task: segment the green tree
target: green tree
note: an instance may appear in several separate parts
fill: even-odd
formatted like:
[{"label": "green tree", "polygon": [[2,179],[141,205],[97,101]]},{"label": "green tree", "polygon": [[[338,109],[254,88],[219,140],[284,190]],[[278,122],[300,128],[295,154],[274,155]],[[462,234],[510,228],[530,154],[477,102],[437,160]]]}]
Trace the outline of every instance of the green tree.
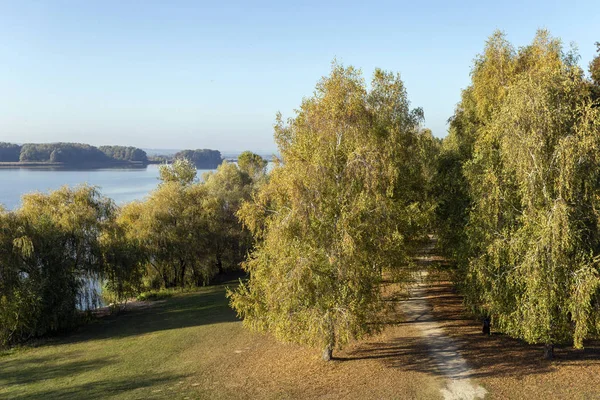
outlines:
[{"label": "green tree", "polygon": [[422,114],[420,110],[410,111],[404,87],[399,77],[379,70],[375,73],[370,92],[366,87],[359,71],[334,64],[331,75],[318,83],[314,97],[303,100],[295,118],[285,122],[278,115],[275,137],[282,158],[252,201],[243,205],[238,215],[258,240],[256,247],[244,265],[251,278],[229,294],[232,305],[243,319],[245,326],[262,331],[271,331],[281,340],[310,344],[324,349],[323,358],[329,360],[335,348],[377,329],[378,313],[382,307],[379,288],[383,269],[394,269],[405,256],[405,234],[418,207],[409,208],[421,197],[413,190],[422,175],[407,163],[412,161]]},{"label": "green tree", "polygon": [[193,162],[187,159],[177,159],[171,164],[164,164],[159,167],[159,174],[160,180],[164,183],[171,182],[175,182],[181,185],[188,185],[193,183],[196,178],[197,172],[196,167]]},{"label": "green tree", "polygon": [[196,150],[184,150],[177,153],[172,157],[175,159],[187,159],[194,163],[197,168],[202,169],[215,169],[221,164],[222,160],[221,154],[218,150],[202,149],[198,149]]},{"label": "green tree", "polygon": [[[515,51],[499,32],[494,34],[477,60],[472,75],[472,85],[463,92],[463,98],[452,121],[445,157],[451,164],[451,173],[442,176],[441,181],[458,191],[447,190],[438,208],[450,212],[445,226],[462,232],[455,244],[462,256],[459,260],[461,285],[469,304],[483,314],[490,315],[499,330],[529,342],[546,344],[546,357],[551,357],[554,344],[572,340],[576,347],[581,347],[584,339],[598,330],[599,322],[598,290],[599,286],[597,258],[599,249],[597,202],[598,188],[600,121],[598,110],[593,106],[582,71],[576,64],[577,55],[563,52],[560,41],[540,30],[532,44]],[[468,205],[467,213],[448,208],[454,195],[458,204]]]},{"label": "green tree", "polygon": [[183,287],[187,285],[205,284],[213,274],[214,267],[205,265],[202,261],[207,257],[208,222],[204,204],[207,199],[205,187],[198,184],[181,184],[181,180],[163,182],[144,202],[134,202],[123,207],[118,218],[118,224],[124,229],[128,241],[139,245],[147,268],[145,272],[149,287]]},{"label": "green tree", "polygon": [[222,274],[225,270],[238,269],[240,264],[244,259],[252,241],[248,231],[243,229],[242,225],[236,215],[241,206],[242,202],[250,200],[253,186],[251,178],[234,164],[225,162],[218,167],[217,171],[204,174],[203,178],[209,201],[206,204],[206,209],[209,216],[209,231],[210,239],[207,244],[210,260],[217,268],[217,273]]},{"label": "green tree", "polygon": [[0,344],[4,345],[14,343],[51,332],[61,331],[74,327],[78,321],[77,308],[96,300],[97,294],[89,286],[89,281],[102,276],[104,269],[101,246],[99,240],[105,225],[113,218],[115,208],[111,201],[100,196],[94,187],[82,186],[75,189],[63,188],[48,194],[35,193],[23,196],[21,207],[13,212],[0,211]]},{"label": "green tree", "polygon": [[594,59],[590,62],[589,69],[591,80],[591,90],[593,98],[596,102],[600,104],[600,42],[596,42],[597,52],[598,53]]},{"label": "green tree", "polygon": [[102,297],[106,303],[121,304],[140,293],[142,289],[146,258],[142,246],[137,237],[128,237],[126,233],[128,228],[124,223],[125,219],[116,219],[112,218],[105,226],[99,240],[101,250],[103,267],[102,278],[104,284],[102,288]]},{"label": "green tree", "polygon": [[138,148],[133,147],[121,146],[100,146],[98,149],[108,156],[110,158],[114,160],[132,161],[137,162],[147,163],[148,160],[146,152]]},{"label": "green tree", "polygon": [[0,162],[18,162],[20,156],[21,146],[12,143],[0,142]]},{"label": "green tree", "polygon": [[259,155],[249,151],[245,151],[238,156],[238,166],[241,171],[247,173],[251,177],[256,180],[265,175],[268,161],[264,159]]},{"label": "green tree", "polygon": [[600,85],[600,42],[596,42],[597,51],[598,55],[590,62],[589,70],[592,80],[596,85]]}]

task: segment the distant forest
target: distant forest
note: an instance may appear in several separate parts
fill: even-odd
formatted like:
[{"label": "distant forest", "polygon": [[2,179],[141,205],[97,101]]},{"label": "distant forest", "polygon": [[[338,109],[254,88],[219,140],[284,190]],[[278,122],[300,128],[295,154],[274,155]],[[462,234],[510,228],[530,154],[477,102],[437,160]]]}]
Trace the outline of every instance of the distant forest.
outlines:
[{"label": "distant forest", "polygon": [[220,165],[222,161],[222,157],[220,151],[215,150],[203,149],[198,149],[196,150],[184,150],[179,152],[174,155],[173,159],[187,159],[194,163],[197,168],[202,169],[212,169],[216,168]]},{"label": "distant forest", "polygon": [[146,152],[138,148],[122,146],[105,146],[97,147],[86,144],[76,143],[29,143],[21,145],[9,143],[0,142],[0,162],[41,162],[60,163],[74,165],[78,165],[94,163],[108,163],[120,161],[136,162],[146,164],[148,160]]},{"label": "distant forest", "polygon": [[80,143],[29,143],[21,145],[10,143],[0,142],[0,162],[45,163],[60,163],[68,165],[106,164],[128,162],[139,164],[143,164],[163,162],[170,162],[176,159],[187,159],[194,163],[198,169],[213,169],[220,165],[222,161],[221,153],[216,150],[201,149],[195,150],[183,150],[172,156],[162,156],[148,157],[145,151],[139,148],[128,146],[103,146],[97,147]]}]

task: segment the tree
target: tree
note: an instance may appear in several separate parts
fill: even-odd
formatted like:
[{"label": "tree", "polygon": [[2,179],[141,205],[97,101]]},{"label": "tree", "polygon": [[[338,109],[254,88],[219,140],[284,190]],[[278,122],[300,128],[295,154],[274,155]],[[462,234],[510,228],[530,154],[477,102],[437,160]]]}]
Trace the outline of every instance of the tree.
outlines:
[{"label": "tree", "polygon": [[210,257],[217,269],[217,273],[221,274],[227,269],[239,268],[239,264],[244,258],[251,244],[249,232],[244,230],[241,223],[236,215],[241,206],[242,202],[249,200],[252,189],[252,179],[234,164],[225,162],[218,167],[217,172],[209,172],[204,174],[203,178],[209,201],[205,204],[209,218],[209,231],[210,239],[207,244]]},{"label": "tree", "polygon": [[596,42],[597,52],[598,53],[594,59],[590,62],[589,69],[591,80],[591,90],[593,99],[600,104],[600,42]]},{"label": "tree", "polygon": [[127,161],[147,163],[148,161],[146,152],[138,148],[133,147],[121,146],[100,146],[98,149],[108,156],[110,158],[114,160],[118,160]]},{"label": "tree", "polygon": [[101,250],[103,267],[102,276],[104,284],[102,288],[102,297],[106,303],[121,304],[134,297],[142,291],[146,257],[143,251],[143,247],[136,237],[128,237],[126,233],[128,228],[125,219],[116,219],[112,218],[105,226],[99,240]]},{"label": "tree", "polygon": [[78,322],[77,307],[95,300],[96,294],[86,286],[90,279],[103,275],[102,250],[99,240],[105,225],[114,216],[114,206],[111,201],[100,196],[94,187],[82,186],[75,189],[64,187],[48,194],[35,193],[23,196],[22,206],[13,212],[1,211],[0,217],[0,345],[11,344],[44,334],[73,328]]},{"label": "tree", "polygon": [[194,163],[197,168],[202,169],[214,169],[218,167],[221,163],[223,161],[220,152],[216,150],[202,149],[195,150],[184,150],[179,152],[174,155],[174,159],[187,159]]},{"label": "tree", "polygon": [[259,155],[249,151],[245,151],[238,156],[238,165],[241,171],[246,173],[255,180],[262,176],[266,173],[266,168],[268,164],[268,161],[264,159]]},{"label": "tree", "polygon": [[470,206],[466,216],[459,211],[447,222],[458,221],[457,229],[462,228],[459,267],[462,290],[468,303],[480,313],[491,316],[498,330],[531,343],[545,343],[547,357],[552,358],[553,345],[571,340],[576,347],[581,347],[584,339],[598,330],[600,321],[598,252],[600,248],[597,207],[600,160],[600,116],[591,99],[575,54],[563,52],[560,42],[541,30],[531,45],[515,51],[500,33],[494,34],[476,63],[472,76],[472,85],[463,92],[463,98],[452,121],[447,155],[454,158],[452,173],[459,172],[457,198]]},{"label": "tree", "polygon": [[165,181],[143,202],[133,202],[123,207],[118,219],[118,224],[123,227],[128,241],[138,243],[144,256],[148,285],[154,287],[183,287],[187,285],[203,285],[214,275],[214,267],[203,263],[207,256],[208,226],[208,216],[203,206],[207,200],[206,191],[203,186],[189,182],[184,184],[179,180],[173,181]]},{"label": "tree", "polygon": [[19,162],[57,162],[69,164],[104,163],[110,161],[109,157],[97,148],[86,144],[76,143],[41,143],[39,144],[30,143],[22,145]]},{"label": "tree", "polygon": [[197,172],[195,165],[189,159],[177,159],[171,164],[165,164],[160,166],[159,169],[160,180],[164,183],[171,182],[179,183],[181,185],[189,185],[193,183],[196,178]]},{"label": "tree", "polygon": [[285,123],[279,115],[274,133],[282,159],[271,172],[269,181],[262,186],[252,201],[244,204],[238,214],[258,242],[244,265],[251,278],[229,294],[232,306],[250,329],[273,332],[280,340],[304,343],[320,347],[326,360],[330,359],[334,349],[377,329],[378,313],[382,307],[379,288],[383,270],[394,269],[405,256],[406,233],[412,224],[409,214],[416,214],[419,207],[410,207],[421,197],[413,190],[422,176],[419,169],[409,165],[418,146],[418,127],[422,114],[420,110],[410,110],[404,87],[399,77],[377,69],[369,92],[358,70],[334,64],[330,76],[319,82],[314,96],[303,101],[295,117]]},{"label": "tree", "polygon": [[0,162],[18,162],[20,156],[21,146],[12,143],[0,142]]},{"label": "tree", "polygon": [[592,80],[596,85],[600,85],[600,42],[596,42],[595,44],[597,48],[597,53],[599,53],[590,63],[589,70]]},{"label": "tree", "polygon": [[145,275],[148,286],[156,287],[174,287],[197,286],[208,284],[216,275],[238,267],[250,245],[248,234],[244,233],[236,215],[242,201],[249,200],[253,182],[248,175],[240,171],[235,164],[223,163],[216,171],[204,174],[204,183],[195,181],[196,171],[194,164],[185,159],[178,159],[173,164],[161,166],[160,173],[162,181],[158,188],[144,201],[131,203],[123,207],[117,221],[118,228],[123,230],[128,242],[138,246],[146,269]]}]

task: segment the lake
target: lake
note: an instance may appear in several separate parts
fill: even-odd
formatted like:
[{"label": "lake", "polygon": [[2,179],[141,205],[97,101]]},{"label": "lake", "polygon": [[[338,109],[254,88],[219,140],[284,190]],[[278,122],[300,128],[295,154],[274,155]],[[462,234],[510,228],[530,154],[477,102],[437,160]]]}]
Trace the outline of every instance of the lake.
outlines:
[{"label": "lake", "polygon": [[[17,208],[20,204],[20,199],[23,194],[38,191],[44,192],[57,189],[64,185],[73,186],[85,183],[99,187],[100,191],[103,195],[111,198],[119,205],[135,200],[141,200],[151,191],[155,189],[159,182],[158,165],[149,165],[144,168],[117,168],[85,170],[51,169],[36,169],[22,168],[0,169],[0,203],[7,209]],[[200,177],[209,170],[198,170],[198,177]]]}]

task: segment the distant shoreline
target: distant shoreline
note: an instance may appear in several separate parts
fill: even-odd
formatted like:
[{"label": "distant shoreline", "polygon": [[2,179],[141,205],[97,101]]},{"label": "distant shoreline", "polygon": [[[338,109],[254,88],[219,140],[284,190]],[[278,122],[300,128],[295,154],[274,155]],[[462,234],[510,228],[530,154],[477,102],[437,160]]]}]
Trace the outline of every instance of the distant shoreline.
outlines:
[{"label": "distant shoreline", "polygon": [[4,169],[13,168],[51,169],[91,169],[114,168],[144,168],[151,163],[136,161],[111,161],[107,162],[99,162],[77,163],[44,162],[0,162],[0,168]]}]

